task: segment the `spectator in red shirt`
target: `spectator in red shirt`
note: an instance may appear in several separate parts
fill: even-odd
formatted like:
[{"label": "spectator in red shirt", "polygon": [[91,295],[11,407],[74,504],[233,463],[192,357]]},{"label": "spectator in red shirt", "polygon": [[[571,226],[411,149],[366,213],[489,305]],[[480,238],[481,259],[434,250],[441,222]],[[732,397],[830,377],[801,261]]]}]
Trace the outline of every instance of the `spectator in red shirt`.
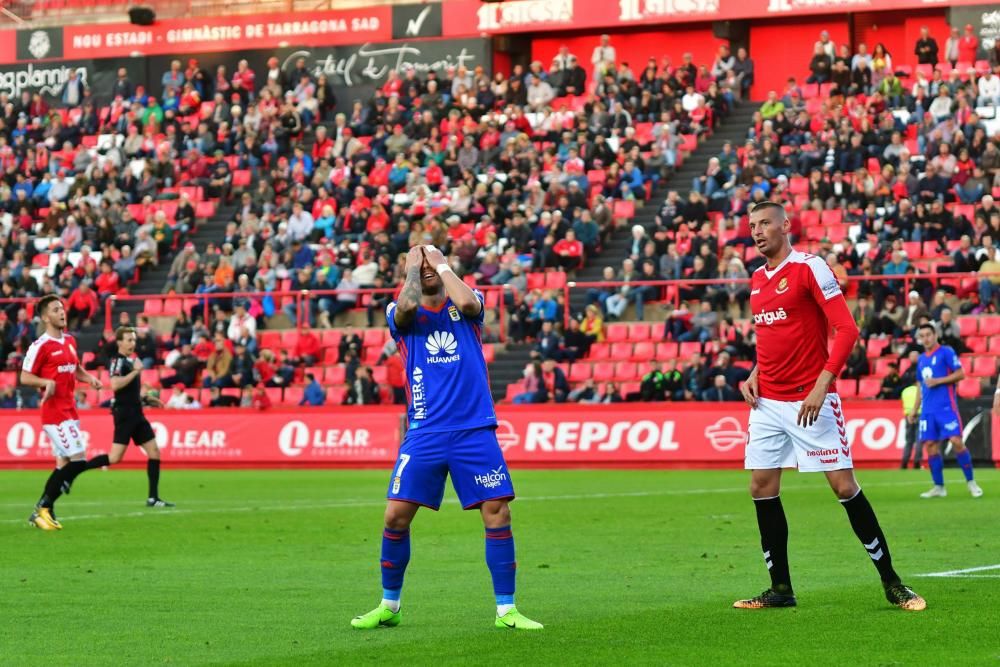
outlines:
[{"label": "spectator in red shirt", "polygon": [[97,294],[92,290],[89,281],[82,281],[78,287],[73,292],[66,303],[67,309],[68,330],[78,330],[80,325],[89,326],[92,322],[97,313],[99,304]]},{"label": "spectator in red shirt", "polygon": [[120,288],[120,278],[117,272],[114,272],[112,262],[105,260],[101,262],[99,275],[95,278],[95,284],[99,297],[102,301],[109,296],[115,294]]},{"label": "spectator in red shirt", "polygon": [[393,398],[393,404],[400,405],[406,405],[405,385],[406,383],[403,362],[399,354],[392,354],[385,362],[385,366],[387,370],[386,382],[391,389]]},{"label": "spectator in red shirt", "polygon": [[334,143],[328,135],[327,128],[321,124],[315,131],[315,141],[312,152],[312,158],[315,164],[323,157],[330,157],[330,153],[333,149]]},{"label": "spectator in red shirt", "polygon": [[320,342],[317,336],[309,331],[305,331],[299,335],[294,348],[293,356],[302,361],[305,365],[310,366],[314,365],[320,357]]},{"label": "spectator in red shirt", "polygon": [[966,63],[973,64],[977,59],[979,40],[975,35],[973,25],[967,24],[964,29],[964,34],[958,44],[959,63]]},{"label": "spectator in red shirt", "polygon": [[237,69],[232,78],[232,88],[234,92],[240,96],[241,105],[245,107],[248,100],[252,98],[255,87],[255,74],[253,70],[249,68],[248,61],[244,59],[239,61]]},{"label": "spectator in red shirt", "polygon": [[564,238],[558,241],[553,247],[553,251],[557,257],[557,262],[559,266],[567,270],[575,270],[581,266],[583,255],[583,244],[577,240],[573,230],[568,230]]}]

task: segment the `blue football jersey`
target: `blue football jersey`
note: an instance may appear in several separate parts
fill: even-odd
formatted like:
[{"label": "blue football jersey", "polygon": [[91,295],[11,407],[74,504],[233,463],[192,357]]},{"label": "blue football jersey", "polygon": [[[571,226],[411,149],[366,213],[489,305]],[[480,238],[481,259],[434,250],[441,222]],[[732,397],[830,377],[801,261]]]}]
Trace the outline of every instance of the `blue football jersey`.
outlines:
[{"label": "blue football jersey", "polygon": [[954,383],[927,388],[926,382],[930,377],[942,378],[961,368],[961,363],[953,348],[949,346],[938,346],[934,351],[921,354],[918,361],[917,374],[921,391],[921,411],[932,412],[945,409],[955,410],[957,406],[955,393],[956,387]]},{"label": "blue football jersey", "polygon": [[[390,302],[385,311],[390,332],[402,356],[407,377],[408,411],[409,428],[427,432],[440,432],[496,426],[497,422],[488,377],[487,365],[483,354],[481,333],[485,315],[485,308],[475,319],[466,316],[447,298],[441,309],[436,311],[419,306],[413,321],[407,328],[399,329],[394,320],[396,301]],[[476,290],[477,297],[483,303],[483,295]]]}]

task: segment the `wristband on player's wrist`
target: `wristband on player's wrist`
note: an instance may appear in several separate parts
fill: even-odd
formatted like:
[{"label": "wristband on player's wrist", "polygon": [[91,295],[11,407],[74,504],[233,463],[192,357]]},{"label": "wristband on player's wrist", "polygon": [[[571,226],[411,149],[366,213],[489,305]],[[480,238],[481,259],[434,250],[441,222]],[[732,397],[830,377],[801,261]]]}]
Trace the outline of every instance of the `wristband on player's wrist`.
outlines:
[{"label": "wristband on player's wrist", "polygon": [[453,273],[452,268],[446,263],[440,263],[435,268],[437,272],[441,277],[444,273],[449,272]]}]

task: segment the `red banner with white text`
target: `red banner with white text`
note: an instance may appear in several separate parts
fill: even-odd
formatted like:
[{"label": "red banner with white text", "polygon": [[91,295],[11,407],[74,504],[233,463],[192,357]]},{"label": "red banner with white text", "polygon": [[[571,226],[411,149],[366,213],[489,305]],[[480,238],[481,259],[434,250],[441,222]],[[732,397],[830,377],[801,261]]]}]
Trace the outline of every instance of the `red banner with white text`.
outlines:
[{"label": "red banner with white text", "polygon": [[[521,467],[599,467],[606,466],[655,467],[739,467],[743,462],[748,410],[743,404],[665,404],[499,406],[498,439],[510,464]],[[398,407],[374,407],[255,411],[235,409],[209,409],[194,411],[149,410],[164,461],[173,466],[208,467],[389,467],[395,459],[403,431],[403,414]],[[897,463],[904,443],[905,425],[898,402],[868,401],[845,404],[846,431],[856,465],[884,465]],[[51,465],[51,450],[41,429],[37,412],[0,412],[0,467]],[[81,412],[81,425],[90,455],[107,451],[112,439],[112,419],[106,411]],[[970,446],[978,457],[1000,459],[997,428],[993,428],[993,448]],[[134,464],[142,464],[143,454],[134,451],[125,460]]]},{"label": "red banner with white text", "polygon": [[392,39],[392,9],[388,4],[362,9],[304,12],[289,14],[240,15],[191,19],[167,19],[145,27],[129,24],[92,24],[68,25],[63,28],[63,58],[67,60],[122,57],[137,55],[166,55],[205,52],[218,52],[273,48],[362,44],[369,41],[386,41]]},{"label": "red banner with white text", "polygon": [[[952,4],[944,0],[510,0],[500,3],[485,3],[478,0],[459,0],[449,3],[443,20],[444,35],[450,37],[471,35],[563,30],[606,29],[610,31],[628,26],[826,14],[914,9],[944,8]],[[960,5],[995,5],[995,0],[961,0]]]}]

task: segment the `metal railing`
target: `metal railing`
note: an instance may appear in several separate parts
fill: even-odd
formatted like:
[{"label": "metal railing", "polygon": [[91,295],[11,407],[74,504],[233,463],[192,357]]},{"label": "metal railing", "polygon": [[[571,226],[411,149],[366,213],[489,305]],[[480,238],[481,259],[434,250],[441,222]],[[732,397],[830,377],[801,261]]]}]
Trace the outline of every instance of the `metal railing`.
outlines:
[{"label": "metal railing", "polygon": [[[136,302],[146,303],[155,302],[160,304],[159,308],[150,309],[144,307],[143,311],[146,316],[171,316],[183,309],[191,316],[198,312],[205,323],[211,322],[215,305],[239,299],[255,300],[261,304],[266,297],[273,300],[275,313],[282,312],[289,314],[285,309],[290,304],[293,308],[293,326],[300,331],[310,327],[310,312],[319,312],[316,306],[321,298],[339,302],[341,295],[349,294],[356,298],[351,310],[365,308],[364,296],[386,295],[394,299],[401,288],[361,288],[349,290],[326,289],[318,290],[296,290],[261,292],[220,292],[197,294],[127,295],[112,295],[106,299],[103,306],[105,331],[114,330],[116,320],[115,308],[121,304]],[[502,325],[506,320],[507,305],[505,295],[510,290],[506,286],[478,285],[474,287],[484,294],[487,311],[495,311],[496,319],[491,321],[487,319],[486,328],[497,326],[496,336],[501,343],[506,341],[506,328]]]}]

